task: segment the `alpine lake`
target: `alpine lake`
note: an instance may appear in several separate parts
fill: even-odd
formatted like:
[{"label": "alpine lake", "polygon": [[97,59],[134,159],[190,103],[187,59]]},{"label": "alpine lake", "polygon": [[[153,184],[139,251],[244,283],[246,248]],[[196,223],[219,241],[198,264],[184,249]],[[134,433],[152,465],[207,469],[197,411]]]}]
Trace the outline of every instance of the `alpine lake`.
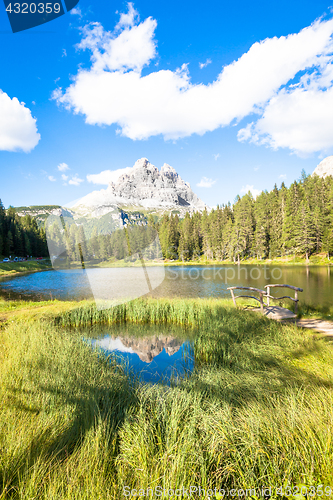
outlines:
[{"label": "alpine lake", "polygon": [[[158,275],[160,284],[147,293],[133,273],[133,268],[115,268],[108,283],[114,291],[121,283],[128,283],[129,275],[134,276],[134,280],[129,286],[133,293],[129,300],[141,296],[157,298],[230,298],[228,287],[235,286],[253,287],[263,289],[266,284],[287,284],[302,288],[303,292],[299,293],[300,304],[329,309],[333,304],[333,271],[330,267],[316,266],[253,266],[249,265],[209,266],[185,266],[149,267],[150,276]],[[156,383],[161,382],[169,384],[190,375],[194,368],[193,344],[196,334],[195,330],[188,331],[180,326],[128,325],[100,325],[81,330],[83,339],[111,359],[120,362],[132,378],[138,377],[145,382]],[[38,301],[52,299],[76,301],[96,298],[94,286],[88,274],[83,270],[53,270],[0,279],[0,294],[7,298]],[[93,270],[94,279],[99,279],[106,276],[105,268]],[[277,296],[281,295],[281,289],[273,289],[273,295]],[[284,288],[284,294],[289,295]]]}]

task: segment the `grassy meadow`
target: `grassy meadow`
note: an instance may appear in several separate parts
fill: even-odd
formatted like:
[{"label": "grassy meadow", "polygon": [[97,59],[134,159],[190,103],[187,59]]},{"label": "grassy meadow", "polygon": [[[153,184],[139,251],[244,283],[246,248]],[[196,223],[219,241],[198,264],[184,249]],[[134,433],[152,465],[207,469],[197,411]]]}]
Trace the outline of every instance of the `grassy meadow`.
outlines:
[{"label": "grassy meadow", "polygon": [[[234,307],[230,300],[169,300],[139,299],[110,309],[98,311],[92,302],[77,303],[52,301],[36,303],[0,301],[0,499],[104,500],[126,498],[123,493],[130,489],[163,488],[243,488],[333,484],[333,345],[316,333],[271,321],[253,312]],[[179,325],[194,332],[195,369],[192,375],[178,384],[168,386],[144,384],[136,379],[130,380],[120,365],[83,342],[79,327],[95,329],[97,324],[139,325],[144,333],[144,325]],[[200,498],[194,492],[189,498]],[[170,498],[166,493],[158,498]]]},{"label": "grassy meadow", "polygon": [[50,269],[52,269],[51,263],[49,259],[37,261],[36,260],[17,262],[0,262],[0,277],[10,275],[14,275],[20,273],[28,272],[39,271]]},{"label": "grassy meadow", "polygon": [[[308,262],[304,255],[290,255],[282,257],[278,257],[273,259],[260,259],[253,257],[244,258],[240,260],[240,265],[257,265],[296,266],[330,266],[333,264],[332,260],[328,258],[327,253],[315,253],[310,256]],[[167,259],[158,259],[145,261],[146,267],[155,266],[201,266],[238,265],[238,262],[230,260],[223,260],[209,259],[203,255],[196,259],[191,259],[185,260],[177,259],[173,260]],[[86,261],[87,267],[137,267],[142,265],[141,260],[137,260],[133,261],[131,258],[119,259],[111,258],[106,260],[96,259],[92,261]],[[72,267],[80,267],[82,263],[78,262],[72,262]]]}]

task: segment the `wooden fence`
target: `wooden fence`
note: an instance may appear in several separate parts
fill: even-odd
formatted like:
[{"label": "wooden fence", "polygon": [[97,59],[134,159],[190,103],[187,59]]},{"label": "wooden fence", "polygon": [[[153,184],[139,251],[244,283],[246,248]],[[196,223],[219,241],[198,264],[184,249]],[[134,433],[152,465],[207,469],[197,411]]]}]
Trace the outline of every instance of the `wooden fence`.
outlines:
[{"label": "wooden fence", "polygon": [[[229,287],[226,289],[230,290],[233,302],[236,307],[236,298],[251,298],[256,300],[260,303],[260,307],[262,314],[264,311],[264,305],[270,306],[270,299],[275,300],[279,300],[287,298],[295,302],[295,314],[297,314],[299,301],[298,296],[298,292],[303,292],[303,288],[295,287],[290,285],[282,284],[269,284],[264,286],[266,290],[262,290],[257,288],[251,287],[240,287],[242,286]],[[274,287],[289,288],[295,291],[295,297],[285,296],[277,297],[270,295],[270,289]],[[259,300],[257,296],[244,295],[239,295],[235,296],[234,291],[235,289],[255,291],[259,294]],[[268,299],[267,300],[267,304],[264,303],[264,298]]]},{"label": "wooden fence", "polygon": [[[303,290],[304,289],[285,284],[267,284],[269,285],[265,285],[265,287],[267,291],[265,296],[267,297],[267,304],[269,307],[270,303],[270,299],[277,300],[284,299],[282,298],[287,298],[295,302],[295,314],[297,314],[298,308],[298,303],[299,301],[298,296],[298,292],[303,292]],[[273,287],[289,288],[295,291],[295,295],[294,298],[289,296],[285,296],[277,297],[270,295],[270,288],[274,288]]]}]

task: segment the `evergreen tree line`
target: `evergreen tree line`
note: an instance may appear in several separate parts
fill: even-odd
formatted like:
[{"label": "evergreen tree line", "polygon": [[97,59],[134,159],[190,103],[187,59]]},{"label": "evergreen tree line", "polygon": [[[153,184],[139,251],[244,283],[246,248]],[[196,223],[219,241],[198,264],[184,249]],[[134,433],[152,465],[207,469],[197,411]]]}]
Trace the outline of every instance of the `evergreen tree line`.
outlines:
[{"label": "evergreen tree line", "polygon": [[6,211],[0,199],[0,256],[7,257],[11,256],[12,258],[15,256],[19,257],[34,256],[34,257],[41,256],[45,257],[48,256],[48,252],[45,231],[39,228],[35,219],[28,215],[20,217],[16,214],[15,210],[12,206]]},{"label": "evergreen tree line", "polygon": [[271,258],[300,253],[308,258],[313,252],[326,252],[328,255],[333,252],[333,177],[329,176],[324,179],[317,176],[308,176],[302,171],[302,177],[288,188],[283,183],[279,189],[276,185],[271,192],[264,191],[255,200],[250,192],[241,197],[237,196],[235,203],[219,206],[209,212],[187,214],[182,221],[177,215],[164,215],[160,222],[154,225],[158,230],[164,258],[185,260],[196,259],[203,255],[210,259],[239,261],[244,258],[255,257],[259,259]]},{"label": "evergreen tree line", "polygon": [[117,260],[127,259],[132,260],[143,258],[148,260],[162,257],[157,231],[149,225],[145,226],[141,225],[133,225],[123,229],[119,229],[109,234],[99,234],[96,226],[93,230],[90,238],[86,238],[84,224],[77,225],[74,223],[60,225],[58,221],[54,221],[47,229],[47,236],[50,247],[52,261],[55,266],[63,267],[63,265],[68,265],[72,262],[84,262],[96,259],[101,260],[106,260],[110,258]]},{"label": "evergreen tree line", "polygon": [[[241,197],[238,195],[233,205],[228,203],[210,211],[189,213],[181,220],[177,214],[165,215],[159,220],[151,215],[148,216],[147,226],[130,226],[125,230],[118,230],[109,234],[98,234],[98,229],[94,228],[90,238],[86,240],[83,226],[73,223],[64,230],[61,224],[54,222],[48,229],[48,238],[52,240],[53,255],[63,254],[70,261],[113,258],[118,259],[127,258],[139,252],[144,258],[156,258],[160,256],[156,238],[158,232],[163,257],[167,259],[195,260],[203,256],[211,260],[227,260],[239,261],[244,258],[255,257],[259,259],[272,258],[294,254],[305,255],[307,259],[314,252],[326,252],[329,256],[333,251],[333,177],[329,176],[324,179],[317,176],[306,176],[304,171],[300,180],[294,182],[288,189],[283,182],[280,188],[275,185],[272,191],[263,191],[255,200],[250,192]],[[36,220],[29,216],[19,217],[12,206],[6,212],[0,200],[0,256],[48,255],[45,230],[38,227]]]}]

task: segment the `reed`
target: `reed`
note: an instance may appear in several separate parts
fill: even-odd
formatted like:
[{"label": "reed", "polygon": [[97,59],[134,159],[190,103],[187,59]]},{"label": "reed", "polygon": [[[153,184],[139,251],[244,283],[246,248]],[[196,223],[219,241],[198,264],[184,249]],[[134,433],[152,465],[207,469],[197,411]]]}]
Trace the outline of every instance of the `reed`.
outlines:
[{"label": "reed", "polygon": [[99,310],[93,302],[86,301],[62,314],[60,314],[54,318],[55,324],[65,327],[73,327],[88,326],[102,323],[109,324],[131,322],[139,324],[151,323],[152,324],[163,324],[167,323],[188,326],[198,325],[217,315],[226,310],[233,311],[234,314],[239,314],[239,311],[234,309],[230,300],[212,299],[138,299],[106,309]]}]

